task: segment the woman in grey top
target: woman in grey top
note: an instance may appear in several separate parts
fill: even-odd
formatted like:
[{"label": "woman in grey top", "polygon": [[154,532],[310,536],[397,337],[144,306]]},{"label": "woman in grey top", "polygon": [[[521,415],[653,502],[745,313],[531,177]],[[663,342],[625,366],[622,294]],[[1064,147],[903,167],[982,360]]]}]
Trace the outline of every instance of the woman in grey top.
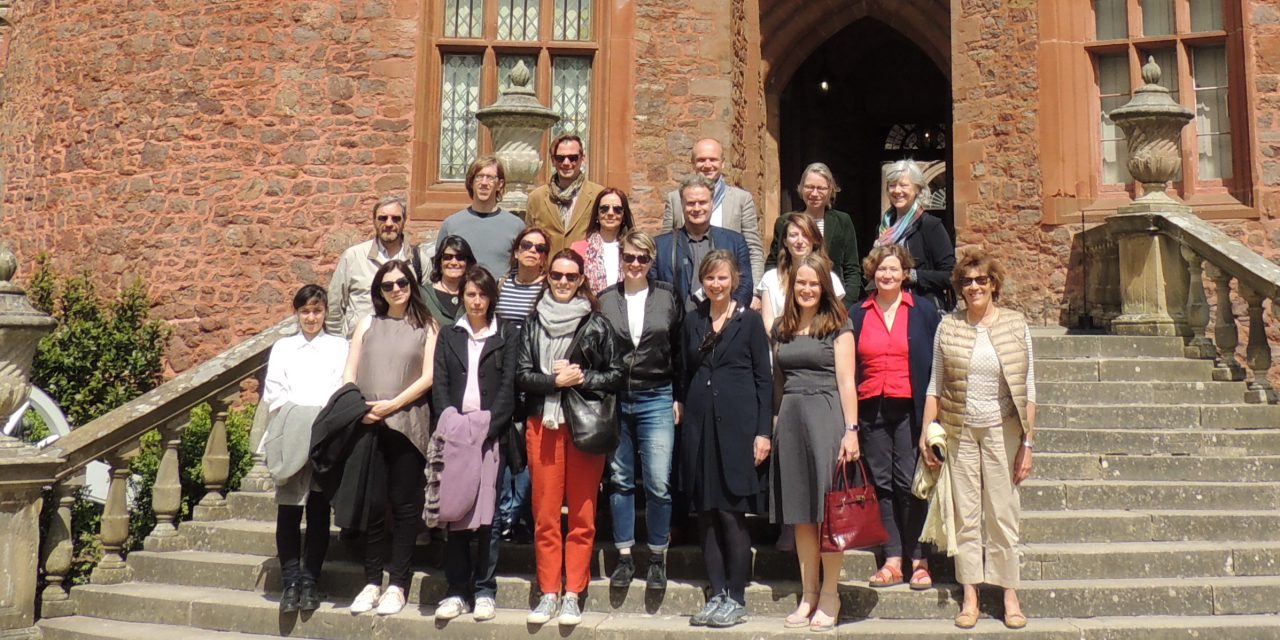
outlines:
[{"label": "woman in grey top", "polygon": [[[954,622],[960,629],[975,627],[978,616],[977,584],[984,582],[1004,588],[1004,624],[1011,629],[1027,625],[1016,592],[1019,580],[1018,554],[1020,508],[1017,488],[1031,473],[1036,409],[1032,341],[1025,318],[1017,312],[997,306],[1005,273],[999,262],[984,252],[976,251],[963,256],[953,272],[952,285],[965,301],[965,307],[943,318],[935,336],[933,373],[927,392],[923,418],[925,424],[939,420],[947,435],[946,466],[930,505],[931,511],[941,511],[946,532],[941,537],[950,554],[956,555],[956,575],[964,590],[962,609]],[[927,465],[937,470],[942,463],[927,444],[927,429],[919,444]],[[949,483],[949,494],[941,488]]]}]

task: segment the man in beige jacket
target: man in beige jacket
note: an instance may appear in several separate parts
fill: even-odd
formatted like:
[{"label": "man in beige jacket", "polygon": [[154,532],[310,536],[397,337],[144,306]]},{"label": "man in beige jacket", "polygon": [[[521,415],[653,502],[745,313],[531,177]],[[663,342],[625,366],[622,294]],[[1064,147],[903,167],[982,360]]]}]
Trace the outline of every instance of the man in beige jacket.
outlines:
[{"label": "man in beige jacket", "polygon": [[373,311],[370,291],[373,277],[382,264],[392,259],[408,260],[417,272],[419,283],[427,279],[422,266],[428,263],[429,256],[421,254],[423,248],[406,242],[404,231],[408,214],[406,201],[401,196],[387,196],[378,201],[373,210],[374,237],[346,249],[340,257],[328,287],[329,310],[325,323],[325,331],[331,334],[349,338],[359,320]]},{"label": "man in beige jacket", "polygon": [[575,242],[586,238],[586,231],[592,216],[591,208],[603,187],[587,179],[583,171],[586,161],[585,145],[577,135],[563,134],[554,139],[550,146],[551,158],[555,172],[549,184],[538,187],[530,193],[526,218],[526,226],[542,228],[548,232],[551,246],[551,256]]}]

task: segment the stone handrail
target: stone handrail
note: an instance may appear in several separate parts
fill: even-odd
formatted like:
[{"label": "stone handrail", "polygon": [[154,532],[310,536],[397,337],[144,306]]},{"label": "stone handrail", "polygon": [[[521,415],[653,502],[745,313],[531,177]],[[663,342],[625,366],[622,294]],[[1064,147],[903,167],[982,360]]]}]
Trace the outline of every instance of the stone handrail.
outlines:
[{"label": "stone handrail", "polygon": [[[1236,296],[1246,307],[1244,327],[1249,331],[1242,357],[1250,372],[1246,400],[1259,403],[1277,403],[1277,393],[1267,378],[1272,362],[1262,303],[1270,300],[1273,321],[1280,321],[1280,267],[1207,222],[1186,211],[1171,207],[1168,211],[1150,210],[1117,214],[1099,226],[1084,232],[1081,238],[1090,264],[1085,284],[1086,312],[1100,326],[1108,326],[1116,333],[1181,336],[1187,340],[1188,355],[1215,359],[1218,380],[1244,380],[1247,374],[1237,359],[1241,323],[1234,310],[1231,284],[1234,280]],[[1213,284],[1213,314],[1206,293],[1205,280]]]}]

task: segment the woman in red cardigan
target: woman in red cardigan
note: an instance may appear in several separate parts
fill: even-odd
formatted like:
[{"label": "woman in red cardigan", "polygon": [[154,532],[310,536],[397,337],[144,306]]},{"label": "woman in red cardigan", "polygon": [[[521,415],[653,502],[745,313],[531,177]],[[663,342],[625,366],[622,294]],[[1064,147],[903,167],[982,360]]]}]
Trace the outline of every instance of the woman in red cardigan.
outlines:
[{"label": "woman in red cardigan", "polygon": [[919,454],[917,447],[921,430],[924,399],[931,371],[933,340],[939,317],[935,306],[926,296],[916,295],[902,289],[915,262],[904,245],[892,244],[875,247],[862,265],[874,285],[874,293],[849,308],[856,338],[860,442],[870,478],[877,490],[883,524],[891,539],[884,547],[884,564],[868,581],[871,587],[886,587],[904,582],[904,556],[911,558],[910,588],[919,590],[931,588],[932,581],[920,536],[927,512],[926,503],[912,495],[911,486]]}]

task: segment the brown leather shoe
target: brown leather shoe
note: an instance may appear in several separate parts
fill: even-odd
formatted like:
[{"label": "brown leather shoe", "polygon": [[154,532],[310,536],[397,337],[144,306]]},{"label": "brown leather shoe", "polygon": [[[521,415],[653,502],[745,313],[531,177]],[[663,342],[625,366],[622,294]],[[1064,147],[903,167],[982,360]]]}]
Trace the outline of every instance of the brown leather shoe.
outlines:
[{"label": "brown leather shoe", "polygon": [[964,611],[962,610],[954,619],[955,626],[962,629],[970,629],[976,626],[979,615],[977,611]]}]

